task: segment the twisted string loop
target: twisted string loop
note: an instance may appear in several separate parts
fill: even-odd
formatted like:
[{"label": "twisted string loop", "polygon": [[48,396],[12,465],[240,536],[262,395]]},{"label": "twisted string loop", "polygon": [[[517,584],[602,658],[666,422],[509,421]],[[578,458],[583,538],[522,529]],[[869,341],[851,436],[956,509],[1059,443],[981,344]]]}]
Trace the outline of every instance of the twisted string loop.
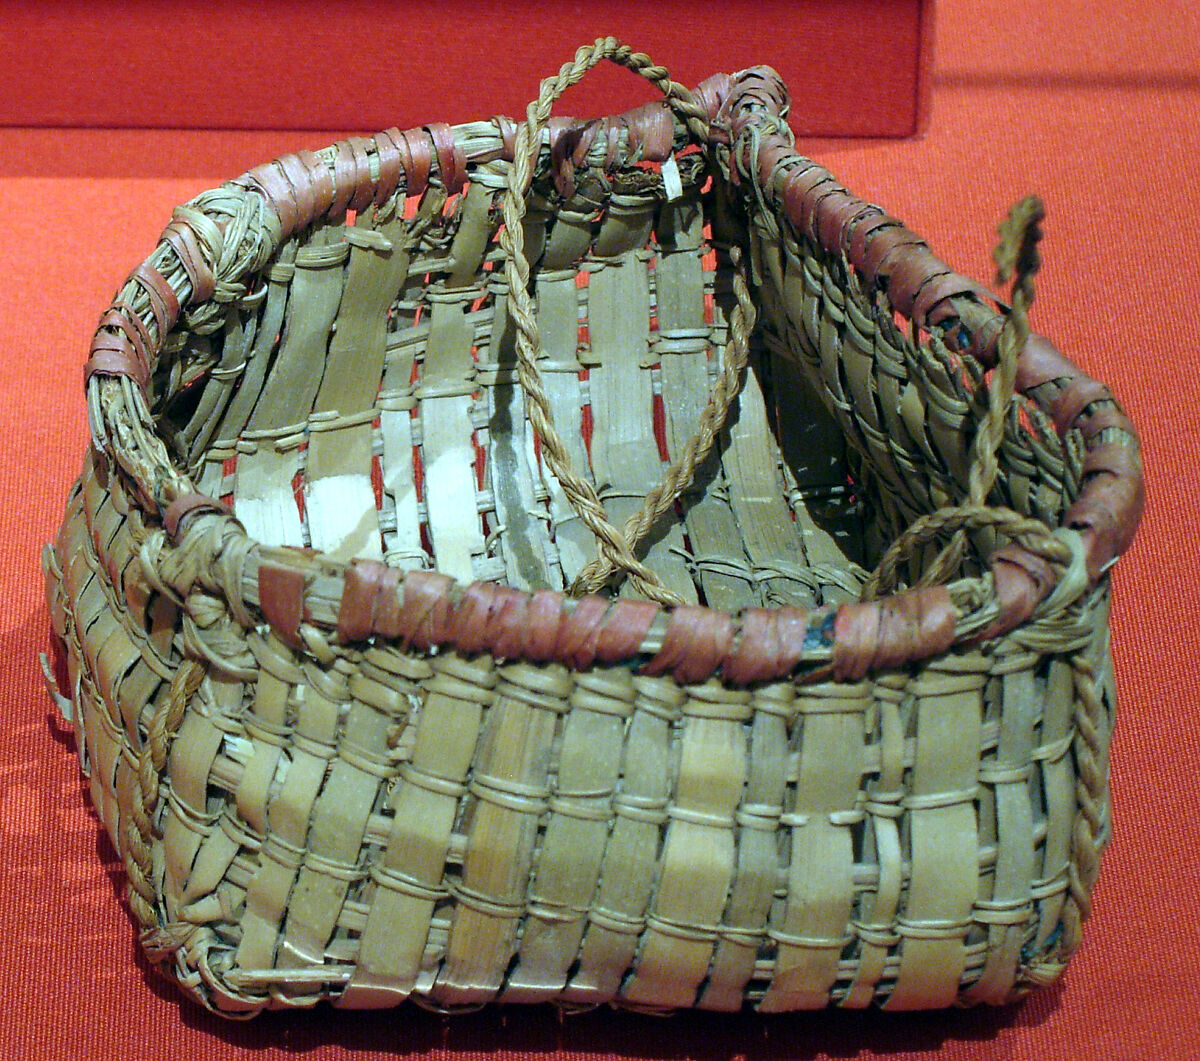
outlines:
[{"label": "twisted string loop", "polygon": [[924,571],[917,585],[923,587],[947,582],[961,564],[967,544],[966,531],[990,528],[1050,563],[1060,575],[1072,561],[1071,548],[1040,520],[987,502],[999,471],[998,456],[1013,403],[1018,362],[1030,334],[1028,312],[1036,294],[1033,279],[1041,264],[1037,246],[1042,236],[1039,225],[1044,216],[1043,203],[1032,195],[1014,205],[998,229],[1001,238],[993,253],[1000,283],[1013,278],[1012,306],[998,340],[997,365],[989,387],[987,409],[974,438],[967,497],[962,504],[946,506],[917,519],[892,543],[863,587],[862,600],[873,600],[895,589],[901,567],[927,545],[950,531],[951,539]]},{"label": "twisted string loop", "polygon": [[538,98],[530,104],[515,141],[513,161],[502,206],[504,226],[500,239],[506,256],[505,275],[509,291],[509,313],[515,324],[519,382],[529,401],[529,418],[541,442],[541,451],[571,505],[597,540],[598,554],[583,570],[569,589],[576,595],[596,590],[618,578],[625,576],[640,595],[668,606],[683,603],[635,553],[638,545],[688,486],[709,452],[739,391],[755,315],[739,252],[731,255],[735,268],[734,288],[737,302],[729,323],[730,334],[721,374],[695,434],[665,474],[662,483],[648,494],[640,510],[619,529],[610,520],[594,485],[574,469],[570,454],[556,426],[550,402],[537,366],[542,349],[530,292],[530,266],[525,254],[523,220],[541,138],[555,100],[605,58],[645,77],[660,89],[671,109],[701,146],[709,142],[708,114],[685,87],[671,80],[667,71],[613,38],[603,38],[584,48],[554,76],[543,81]]}]

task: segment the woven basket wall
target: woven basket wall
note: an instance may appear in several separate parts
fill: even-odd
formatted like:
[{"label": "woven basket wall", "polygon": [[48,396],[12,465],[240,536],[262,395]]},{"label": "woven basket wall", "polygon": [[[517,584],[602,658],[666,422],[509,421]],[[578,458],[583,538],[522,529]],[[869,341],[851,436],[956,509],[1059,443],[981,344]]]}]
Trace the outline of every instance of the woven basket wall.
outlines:
[{"label": "woven basket wall", "polygon": [[[1003,306],[939,261],[913,234],[792,150],[783,88],[766,68],[711,79],[694,94],[596,123],[555,120],[535,143],[506,120],[380,134],[270,163],[179,208],[156,250],[123,286],[96,335],[87,390],[94,442],[46,567],[51,612],[70,675],[58,698],[72,713],[93,802],[128,868],[131,901],[150,958],[204,1004],[231,1015],[318,1002],[373,1008],[412,998],[445,1009],[496,1001],[778,1010],[880,1002],[897,1009],[1002,1001],[1055,977],[1076,945],[1108,830],[1107,751],[1114,707],[1107,637],[1108,562],[1130,539],[1141,497],[1135,435],[1108,393],[1033,335],[1018,352],[1016,395],[1005,408],[987,519],[970,506],[970,474],[1006,316]],[[726,375],[739,390],[681,491],[630,545],[651,582],[631,581],[614,560],[584,587],[598,545],[577,495],[552,468],[522,375],[504,198],[515,183],[543,400],[569,465],[614,528],[626,526],[686,447]],[[918,517],[960,511],[890,560],[868,581],[889,544]],[[604,54],[665,79],[610,40],[583,54],[562,82]],[[511,171],[523,144],[532,167],[527,192]]]}]

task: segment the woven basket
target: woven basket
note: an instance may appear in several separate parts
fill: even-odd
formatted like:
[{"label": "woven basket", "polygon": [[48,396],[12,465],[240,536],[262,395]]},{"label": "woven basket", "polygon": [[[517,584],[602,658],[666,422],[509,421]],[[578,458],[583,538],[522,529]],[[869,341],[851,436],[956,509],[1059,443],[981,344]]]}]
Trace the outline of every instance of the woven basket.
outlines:
[{"label": "woven basket", "polygon": [[[1005,228],[1002,262],[1018,276],[1011,310],[937,260],[916,236],[791,149],[785,88],[767,67],[712,78],[691,94],[611,38],[585,49],[544,87],[527,120],[394,130],[268,163],[182,207],[100,321],[86,375],[93,444],[46,566],[51,613],[70,676],[58,701],[72,713],[93,802],[128,870],[130,899],[148,956],[203,1004],[233,1016],[318,1002],[376,1008],[412,998],[445,1010],[498,1000],[771,1011],[880,1002],[897,1009],[1003,1001],[1055,978],[1076,946],[1108,830],[1107,751],[1114,706],[1107,634],[1108,566],[1131,538],[1142,500],[1136,435],[1111,396],[1026,328],[1039,212],[1028,202]],[[604,57],[655,81],[668,100],[605,121],[546,120],[553,99]]]}]

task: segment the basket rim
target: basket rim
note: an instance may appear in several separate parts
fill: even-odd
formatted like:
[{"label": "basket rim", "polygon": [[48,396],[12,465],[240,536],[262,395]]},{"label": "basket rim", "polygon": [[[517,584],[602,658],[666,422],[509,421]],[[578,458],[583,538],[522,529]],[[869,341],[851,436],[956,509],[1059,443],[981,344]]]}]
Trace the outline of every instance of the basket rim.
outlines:
[{"label": "basket rim", "polygon": [[[238,555],[220,589],[242,625],[257,625],[257,611],[285,641],[299,646],[307,622],[335,630],[341,643],[394,636],[416,647],[451,645],[536,661],[557,660],[573,667],[647,656],[643,671],[695,682],[716,673],[736,684],[787,677],[806,665],[806,679],[857,680],[870,671],[924,660],[962,644],[1000,637],[1029,621],[1057,616],[1100,582],[1134,535],[1145,499],[1136,430],[1105,386],[1083,373],[1041,336],[1033,335],[1020,354],[1016,388],[1049,415],[1061,440],[1078,428],[1088,445],[1082,489],[1058,531],[1070,544],[1072,561],[1063,573],[1018,546],[999,550],[984,577],[806,612],[790,607],[749,608],[735,614],[699,605],[665,607],[644,602],[515,589],[488,583],[461,584],[435,571],[401,571],[375,561],[343,561],[253,542],[220,501],[202,494],[172,462],[154,428],[146,395],[155,359],[184,310],[211,304],[225,278],[215,275],[224,236],[220,218],[189,204],[176,210],[155,251],[132,273],[97,327],[85,378],[93,444],[119,467],[136,503],[162,530],[161,550],[194,553],[189,569],[214,566],[219,555]],[[1006,306],[982,287],[951,269],[899,221],[844,189],[827,169],[795,152],[785,120],[788,90],[770,67],[755,67],[731,75],[715,74],[694,91],[710,115],[713,140],[733,183],[746,182],[794,231],[847,260],[919,329],[944,328],[947,346],[993,367]],[[262,267],[286,237],[322,218],[384,202],[399,191],[417,195],[434,179],[453,192],[465,186],[472,166],[511,159],[516,125],[508,118],[453,127],[441,124],[344,140],[321,153],[299,151],[255,168],[219,188],[258,220],[261,238],[243,272]],[[585,122],[555,118],[542,144],[556,182],[596,143],[619,137],[627,157],[662,162],[688,143],[664,103],[652,103],[622,115]],[[1049,406],[1036,392],[1043,384],[1066,380]]]}]

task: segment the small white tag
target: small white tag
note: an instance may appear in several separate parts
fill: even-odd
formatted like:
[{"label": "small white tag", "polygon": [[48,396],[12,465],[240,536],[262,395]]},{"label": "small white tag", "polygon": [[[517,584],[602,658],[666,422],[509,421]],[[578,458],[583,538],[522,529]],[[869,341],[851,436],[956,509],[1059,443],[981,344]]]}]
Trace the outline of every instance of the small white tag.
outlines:
[{"label": "small white tag", "polygon": [[682,197],[683,192],[681,179],[677,162],[673,153],[661,164],[661,173],[663,181],[665,194],[668,201],[674,201]]}]

